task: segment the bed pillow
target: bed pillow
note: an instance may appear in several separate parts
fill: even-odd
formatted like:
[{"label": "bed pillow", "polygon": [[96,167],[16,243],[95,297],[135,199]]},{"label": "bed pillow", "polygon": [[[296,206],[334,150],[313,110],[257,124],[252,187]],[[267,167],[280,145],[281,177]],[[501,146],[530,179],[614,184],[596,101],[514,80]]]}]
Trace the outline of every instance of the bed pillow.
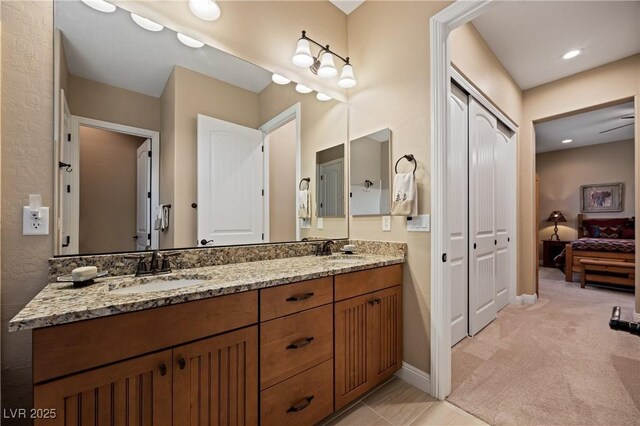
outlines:
[{"label": "bed pillow", "polygon": [[589,219],[583,221],[583,236],[585,237],[598,238],[602,237],[597,237],[592,234],[592,226],[607,227],[612,227],[623,226],[628,222],[628,218],[616,218],[614,219]]},{"label": "bed pillow", "polygon": [[608,226],[596,225],[592,225],[590,235],[593,238],[613,239],[617,239],[622,238],[622,225]]},{"label": "bed pillow", "polygon": [[622,229],[622,234],[621,238],[626,239],[635,239],[635,229],[633,228],[626,227]]}]

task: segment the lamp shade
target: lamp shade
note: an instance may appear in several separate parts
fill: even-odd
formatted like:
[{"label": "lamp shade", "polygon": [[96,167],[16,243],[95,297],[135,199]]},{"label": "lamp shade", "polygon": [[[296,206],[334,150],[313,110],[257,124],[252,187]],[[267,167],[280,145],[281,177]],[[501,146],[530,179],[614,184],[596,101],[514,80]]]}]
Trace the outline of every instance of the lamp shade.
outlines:
[{"label": "lamp shade", "polygon": [[337,70],[335,66],[332,54],[328,52],[324,52],[322,55],[321,63],[317,73],[319,77],[326,79],[332,78],[337,75]]},{"label": "lamp shade", "polygon": [[345,64],[342,69],[340,78],[338,82],[338,86],[344,88],[350,88],[354,87],[357,83],[353,71],[353,67],[349,64]]},{"label": "lamp shade", "polygon": [[563,215],[560,211],[553,211],[549,216],[546,222],[567,222],[566,218]]},{"label": "lamp shade", "polygon": [[297,47],[292,60],[293,64],[300,67],[308,67],[312,65],[315,60],[311,54],[309,41],[303,38],[300,38],[297,43]]},{"label": "lamp shade", "polygon": [[221,13],[220,9],[217,3],[213,0],[188,0],[188,5],[192,13],[199,18],[206,21],[212,21],[216,20],[220,17]]}]

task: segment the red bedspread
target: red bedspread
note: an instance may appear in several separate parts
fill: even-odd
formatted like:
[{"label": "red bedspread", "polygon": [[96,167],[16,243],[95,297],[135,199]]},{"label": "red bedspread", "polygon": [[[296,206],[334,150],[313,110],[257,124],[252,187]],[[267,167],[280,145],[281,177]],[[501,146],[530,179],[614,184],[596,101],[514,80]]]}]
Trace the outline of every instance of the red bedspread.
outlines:
[{"label": "red bedspread", "polygon": [[630,253],[635,253],[635,240],[631,239],[616,239],[594,238],[582,238],[572,242],[571,245],[574,250],[603,251],[609,252]]}]

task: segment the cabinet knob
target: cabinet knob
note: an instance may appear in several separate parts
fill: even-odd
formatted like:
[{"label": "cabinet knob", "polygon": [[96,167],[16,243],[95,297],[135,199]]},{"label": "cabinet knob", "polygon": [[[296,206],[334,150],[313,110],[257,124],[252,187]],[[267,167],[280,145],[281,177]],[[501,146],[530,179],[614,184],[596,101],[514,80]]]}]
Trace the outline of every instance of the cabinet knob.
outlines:
[{"label": "cabinet knob", "polygon": [[307,300],[314,296],[314,292],[309,292],[309,293],[294,295],[286,299],[287,302],[294,302]]},{"label": "cabinet knob", "polygon": [[185,369],[186,365],[186,360],[184,358],[180,358],[178,361],[178,365],[181,370]]},{"label": "cabinet knob", "polygon": [[161,376],[165,376],[167,373],[167,368],[166,364],[162,363],[159,367],[160,374]]},{"label": "cabinet knob", "polygon": [[304,398],[299,402],[290,407],[287,411],[287,413],[294,412],[298,412],[303,410],[309,406],[314,398],[314,395],[312,395],[305,398]]},{"label": "cabinet knob", "polygon": [[314,337],[308,337],[303,339],[302,339],[292,343],[287,346],[286,347],[287,350],[292,349],[299,349],[308,345],[314,340]]}]

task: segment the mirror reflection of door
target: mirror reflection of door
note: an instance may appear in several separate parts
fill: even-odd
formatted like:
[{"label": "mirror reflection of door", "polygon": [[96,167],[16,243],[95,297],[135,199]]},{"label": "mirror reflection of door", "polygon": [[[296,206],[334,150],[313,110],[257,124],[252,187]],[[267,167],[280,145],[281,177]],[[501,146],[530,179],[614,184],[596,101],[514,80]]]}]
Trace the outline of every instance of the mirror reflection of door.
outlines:
[{"label": "mirror reflection of door", "polygon": [[79,170],[79,253],[92,253],[143,250],[150,246],[150,162],[149,153],[151,144],[149,139],[108,130],[84,126],[80,126],[78,134],[80,155]]},{"label": "mirror reflection of door", "polygon": [[318,207],[318,217],[339,217],[344,215],[344,157],[338,159],[318,164],[318,198],[319,202]]}]

